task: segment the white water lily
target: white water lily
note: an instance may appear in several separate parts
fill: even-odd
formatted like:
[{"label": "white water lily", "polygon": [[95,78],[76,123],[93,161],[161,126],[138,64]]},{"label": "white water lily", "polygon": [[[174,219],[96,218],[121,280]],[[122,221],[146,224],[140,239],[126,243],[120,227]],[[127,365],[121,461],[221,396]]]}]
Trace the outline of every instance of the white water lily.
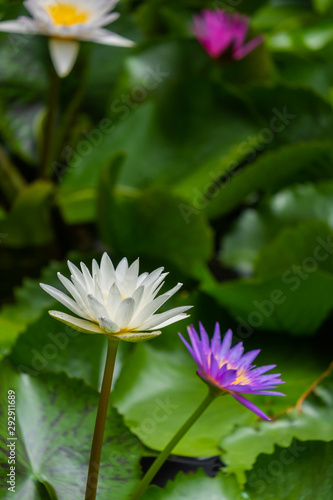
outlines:
[{"label": "white water lily", "polygon": [[137,342],[158,336],[162,332],[157,330],[189,316],[184,312],[193,306],[177,307],[162,313],[155,313],[165,302],[181,288],[182,284],[178,283],[175,287],[160,296],[156,297],[164,283],[164,279],[168,273],[163,273],[164,268],[157,269],[151,273],[144,273],[139,276],[139,260],[134,261],[130,267],[126,258],[122,259],[115,269],[111,260],[105,252],[102,257],[100,266],[93,259],[91,275],[85,263],[80,263],[81,271],[68,260],[68,266],[71,272],[71,281],[58,272],[58,278],[73,298],[53,287],[45,284],[39,284],[45,291],[76,314],[79,318],[57,311],[49,311],[50,315],[77,330],[87,333],[100,333],[130,342]]},{"label": "white water lily", "polygon": [[51,57],[55,68],[60,77],[66,77],[71,70],[76,60],[79,48],[79,41],[91,41],[107,45],[130,47],[133,42],[102,27],[114,21],[119,17],[119,13],[110,13],[118,0],[25,0],[24,5],[32,17],[22,16],[15,20],[0,22],[0,31],[10,33],[16,33],[36,35],[44,35],[49,37],[49,45]]}]

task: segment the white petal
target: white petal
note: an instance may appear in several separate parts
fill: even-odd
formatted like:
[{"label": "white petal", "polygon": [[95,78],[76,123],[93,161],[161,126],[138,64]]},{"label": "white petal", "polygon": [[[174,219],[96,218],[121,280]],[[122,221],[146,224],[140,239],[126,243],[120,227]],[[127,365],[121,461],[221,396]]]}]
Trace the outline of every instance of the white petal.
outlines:
[{"label": "white petal", "polygon": [[115,339],[123,340],[125,341],[134,343],[152,339],[153,338],[161,334],[163,332],[159,331],[156,331],[152,332],[132,332],[121,334],[123,333],[114,336]]},{"label": "white petal", "polygon": [[113,22],[119,18],[120,14],[118,13],[111,13],[107,15],[102,15],[94,16],[94,19],[90,20],[89,23],[90,28],[96,30],[94,29],[99,28],[107,25]]},{"label": "white petal", "polygon": [[88,297],[89,302],[95,318],[99,321],[99,318],[104,317],[108,318],[108,314],[104,305],[99,302],[93,295],[89,294]]},{"label": "white petal", "polygon": [[100,288],[102,287],[102,283],[100,270],[97,262],[94,258],[92,264],[92,275],[93,279],[96,288],[97,284],[101,287]]},{"label": "white petal", "polygon": [[128,262],[126,258],[123,258],[119,263],[116,269],[116,276],[118,283],[122,283],[123,280],[128,270]]},{"label": "white petal", "polygon": [[112,261],[106,252],[104,252],[101,261],[101,267],[100,265],[102,284],[102,289],[103,293],[107,293],[110,289],[111,285],[116,281],[116,274],[113,266]]},{"label": "white petal", "polygon": [[42,33],[38,26],[31,18],[25,17],[20,17],[16,20],[13,20],[0,22],[0,32],[14,33],[25,34],[29,34],[33,35]]},{"label": "white petal", "polygon": [[106,307],[109,315],[110,317],[114,317],[119,306],[122,300],[122,296],[120,292],[116,283],[113,283],[113,284],[110,289],[107,299],[107,303]]},{"label": "white petal", "polygon": [[120,330],[117,324],[112,321],[111,319],[104,317],[100,317],[99,320],[99,324],[100,326],[105,332],[110,333],[116,333]]},{"label": "white petal", "polygon": [[152,329],[157,328],[163,328],[172,324],[179,321],[184,319],[190,317],[190,315],[183,313],[181,313],[165,321],[164,322],[154,326]]},{"label": "white petal", "polygon": [[122,282],[122,288],[123,294],[126,298],[127,297],[133,294],[137,286],[138,275],[139,271],[139,259],[136,259],[128,269]]},{"label": "white petal", "polygon": [[117,311],[116,315],[114,319],[115,323],[119,326],[120,330],[128,326],[132,318],[135,307],[135,301],[131,298],[125,298],[120,304]]},{"label": "white petal", "polygon": [[66,324],[81,332],[86,333],[105,333],[99,326],[94,323],[81,319],[72,316],[62,312],[56,311],[49,311],[49,314],[53,317]]},{"label": "white petal", "polygon": [[94,282],[90,273],[86,265],[82,262],[81,261],[80,265],[83,277],[84,278],[85,288],[86,289],[88,293],[93,294],[95,286],[94,287]]},{"label": "white petal", "polygon": [[167,273],[162,273],[158,279],[153,282],[149,285],[145,287],[145,291],[144,300],[145,302],[149,302],[154,299],[165,282],[164,283],[164,278],[169,274]]},{"label": "white petal", "polygon": [[68,75],[72,69],[76,60],[78,54],[79,48],[79,42],[72,40],[49,38],[49,47],[52,60],[56,71],[58,75],[62,78]]},{"label": "white petal", "polygon": [[50,295],[64,305],[69,309],[76,314],[80,316],[86,317],[81,309],[76,302],[69,297],[65,294],[54,287],[46,284],[40,283],[41,288]]},{"label": "white petal", "polygon": [[145,272],[140,275],[139,275],[137,283],[137,286],[141,286],[141,285],[146,278],[146,277],[150,275],[149,274],[148,272]]},{"label": "white petal", "polygon": [[69,269],[71,273],[81,285],[84,289],[85,288],[85,284],[83,276],[79,269],[72,263],[68,260],[67,263]]},{"label": "white petal", "polygon": [[159,278],[161,274],[164,269],[165,268],[161,267],[153,271],[153,272],[146,276],[144,280],[140,282],[140,285],[147,287],[153,283]]},{"label": "white petal", "polygon": [[89,33],[77,37],[83,40],[96,42],[102,44],[114,46],[125,47],[131,47],[136,44],[134,42],[106,29],[97,29]]},{"label": "white petal", "polygon": [[169,296],[165,294],[162,296],[158,297],[149,303],[136,315],[131,324],[131,327],[136,328],[137,328],[153,315],[155,311],[156,311],[168,300]]},{"label": "white petal", "polygon": [[[145,330],[149,330],[154,328],[158,328],[161,324],[162,325],[166,326],[165,323],[166,322],[191,308],[192,306],[181,306],[159,314],[153,316],[141,325],[140,329],[141,328]],[[179,319],[173,319],[169,324],[173,323]],[[178,318],[181,319],[183,318]]]},{"label": "white petal", "polygon": [[168,298],[172,296],[181,288],[183,284],[182,283],[178,283],[177,285],[164,294],[159,297],[169,296],[168,297]]},{"label": "white petal", "polygon": [[[90,315],[90,310],[87,309],[86,305],[79,292],[72,282],[61,274],[59,271],[57,274],[58,278],[66,289],[67,289],[82,310],[82,313],[79,315],[88,319],[93,319],[92,315]],[[87,314],[83,314],[83,312],[85,313]]]},{"label": "white petal", "polygon": [[139,311],[141,303],[145,288],[142,286],[141,286],[137,288],[133,294],[132,297],[135,302],[135,314],[138,310]]},{"label": "white petal", "polygon": [[81,282],[73,275],[71,275],[71,279],[74,285],[81,297],[81,298],[85,305],[86,309],[92,317],[94,317],[89,300],[88,299],[88,295],[87,291],[83,286]]}]

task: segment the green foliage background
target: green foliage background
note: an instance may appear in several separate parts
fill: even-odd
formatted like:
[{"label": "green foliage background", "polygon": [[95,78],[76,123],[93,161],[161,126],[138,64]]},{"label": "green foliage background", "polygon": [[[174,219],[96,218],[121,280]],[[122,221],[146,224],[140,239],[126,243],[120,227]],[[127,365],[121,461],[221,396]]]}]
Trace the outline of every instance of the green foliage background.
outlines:
[{"label": "green foliage background", "polygon": [[[41,179],[39,167],[49,85],[50,61],[45,37],[0,34],[0,286],[2,303],[0,325],[1,498],[7,498],[7,390],[16,390],[18,447],[17,498],[24,500],[54,499],[73,500],[82,498],[94,418],[106,349],[104,337],[72,333],[48,316],[47,310],[60,307],[38,287],[39,280],[60,287],[55,273],[67,274],[66,260],[89,263],[106,249],[115,263],[125,256],[131,261],[139,256],[141,272],[164,266],[170,273],[166,284],[185,283],[172,305],[194,304],[190,322],[202,321],[210,334],[217,320],[249,348],[261,348],[258,364],[276,363],[285,383],[286,398],[258,397],[252,398],[274,421],[262,422],[231,398],[217,399],[175,450],[175,454],[195,457],[218,455],[226,466],[212,479],[201,470],[190,474],[180,473],[164,487],[150,486],[144,499],[219,499],[333,500],[332,470],[333,402],[330,343],[333,302],[333,5],[332,0],[207,2],[200,0],[123,0],[115,9],[122,13],[111,29],[137,42],[133,50],[83,43],[73,72],[62,83],[52,169]],[[121,346],[105,439],[98,498],[126,499],[140,475],[140,458],[161,449],[200,402],[207,390],[195,375],[195,366],[176,334],[186,331],[186,321],[165,328],[162,336],[148,343]],[[193,14],[211,6],[251,15],[251,36],[264,32],[266,42],[241,61],[213,61],[202,48],[189,30]],[[0,20],[12,19],[24,13],[21,1],[0,0]]]}]

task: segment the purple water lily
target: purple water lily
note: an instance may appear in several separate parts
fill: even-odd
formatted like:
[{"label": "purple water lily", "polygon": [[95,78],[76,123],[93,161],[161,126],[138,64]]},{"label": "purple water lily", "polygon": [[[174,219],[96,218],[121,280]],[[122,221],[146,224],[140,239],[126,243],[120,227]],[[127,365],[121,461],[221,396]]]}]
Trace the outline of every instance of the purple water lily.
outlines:
[{"label": "purple water lily", "polygon": [[231,14],[220,10],[203,10],[202,13],[194,16],[194,23],[192,27],[192,31],[209,55],[214,58],[217,58],[228,49],[231,49],[231,57],[236,60],[240,60],[262,43],[264,38],[260,35],[247,42],[245,42],[249,27],[249,18],[246,16],[242,16],[236,13]]},{"label": "purple water lily", "polygon": [[232,340],[232,331],[228,330],[221,342],[220,326],[217,322],[211,342],[202,324],[199,322],[200,332],[200,338],[193,326],[188,327],[188,332],[192,346],[179,334],[181,339],[189,351],[198,366],[197,374],[207,383],[217,388],[226,393],[230,393],[235,399],[260,417],[266,420],[271,420],[259,408],[241,394],[256,394],[265,395],[284,396],[284,394],[273,390],[278,385],[284,383],[280,378],[280,374],[264,374],[268,371],[276,367],[276,365],[268,365],[260,367],[251,364],[260,352],[260,350],[252,350],[243,355],[244,349],[242,342],[231,348]]}]

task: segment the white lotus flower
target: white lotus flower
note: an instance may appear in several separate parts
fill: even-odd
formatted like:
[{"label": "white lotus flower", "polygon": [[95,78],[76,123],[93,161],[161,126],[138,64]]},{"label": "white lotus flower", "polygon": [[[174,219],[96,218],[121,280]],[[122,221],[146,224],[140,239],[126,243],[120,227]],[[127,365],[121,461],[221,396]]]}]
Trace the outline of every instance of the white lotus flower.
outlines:
[{"label": "white lotus flower", "polygon": [[67,76],[74,64],[79,50],[79,41],[91,41],[108,45],[129,47],[133,45],[133,42],[102,27],[119,18],[119,13],[110,13],[118,0],[25,0],[24,5],[32,17],[22,16],[15,20],[0,22],[0,32],[42,35],[50,36],[49,45],[52,60],[59,77]]},{"label": "white lotus flower", "polygon": [[167,274],[162,272],[164,268],[160,268],[150,273],[139,274],[139,260],[134,261],[129,268],[127,258],[122,259],[115,270],[110,257],[104,252],[99,268],[97,261],[93,259],[92,268],[92,276],[85,264],[81,263],[81,271],[68,260],[68,266],[71,272],[71,281],[58,272],[58,278],[73,298],[53,287],[45,284],[39,284],[43,289],[73,312],[80,318],[58,311],[49,311],[50,315],[78,330],[87,333],[101,333],[131,342],[137,342],[158,336],[162,332],[157,330],[189,316],[184,312],[193,306],[178,307],[162,313],[155,313],[167,300],[179,290],[182,284],[178,284],[168,292],[156,297],[164,283],[164,279]]}]

